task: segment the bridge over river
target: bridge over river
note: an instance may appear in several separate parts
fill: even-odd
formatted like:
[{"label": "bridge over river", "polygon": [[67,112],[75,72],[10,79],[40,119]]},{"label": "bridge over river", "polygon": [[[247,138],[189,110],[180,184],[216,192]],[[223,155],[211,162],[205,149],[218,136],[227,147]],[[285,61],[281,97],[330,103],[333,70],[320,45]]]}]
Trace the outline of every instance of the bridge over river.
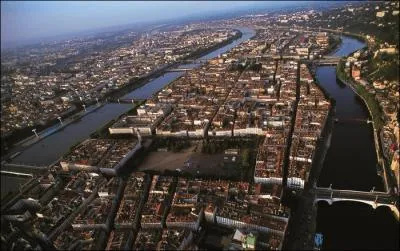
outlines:
[{"label": "bridge over river", "polygon": [[170,69],[167,69],[166,72],[184,72],[192,70],[194,68],[174,68]]},{"label": "bridge over river", "polygon": [[324,56],[324,57],[311,60],[312,59],[308,59],[300,60],[300,62],[305,63],[311,63],[317,65],[336,65],[340,62],[341,58],[342,57],[328,56]]},{"label": "bridge over river", "polygon": [[325,201],[332,206],[332,203],[342,201],[350,201],[364,203],[370,205],[375,209],[381,206],[387,206],[395,213],[397,218],[399,218],[398,201],[398,196],[392,194],[381,192],[374,191],[374,189],[368,192],[364,191],[344,190],[338,190],[330,188],[316,187],[318,188],[313,189],[315,197],[314,203],[321,201]]},{"label": "bridge over river", "polygon": [[301,62],[302,63],[311,63],[315,65],[337,65],[340,61],[343,58],[339,56],[332,56],[326,55],[319,58],[310,59],[308,58],[302,58],[298,55],[282,55],[270,54],[256,55],[248,54],[243,56],[242,55],[242,59],[249,60],[256,60],[256,61],[261,59],[286,60],[297,60]]},{"label": "bridge over river", "polygon": [[184,63],[197,64],[207,63],[209,60],[210,59],[189,59],[181,61]]},{"label": "bridge over river", "polygon": [[120,97],[122,98],[112,98],[111,100],[111,98],[107,100],[108,103],[112,103],[127,104],[131,104],[140,103],[146,101],[146,99],[134,98],[124,98]]}]

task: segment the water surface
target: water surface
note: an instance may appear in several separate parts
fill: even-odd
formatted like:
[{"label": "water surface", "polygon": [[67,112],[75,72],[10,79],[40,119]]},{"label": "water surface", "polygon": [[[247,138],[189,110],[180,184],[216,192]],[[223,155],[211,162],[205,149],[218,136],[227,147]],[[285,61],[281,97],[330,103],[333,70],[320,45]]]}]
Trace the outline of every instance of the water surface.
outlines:
[{"label": "water surface", "polygon": [[[377,162],[372,125],[365,122],[370,118],[367,108],[360,98],[348,87],[336,79],[336,68],[331,66],[322,66],[317,69],[316,76],[322,86],[336,101],[336,115],[338,122],[334,126],[330,148],[327,153],[317,186],[327,187],[331,184],[334,189],[344,189],[370,191],[374,186],[376,190],[384,191],[382,178],[377,175],[376,166]],[[330,205],[324,202],[319,202],[318,207],[316,232],[324,235],[323,249],[336,250],[354,250],[378,249],[382,250],[393,249],[399,250],[399,233],[398,222],[394,217],[390,209],[382,206],[375,210],[369,205],[357,202],[336,202]],[[360,41],[347,37],[342,37],[343,43],[333,55],[344,56],[365,46]]]}]

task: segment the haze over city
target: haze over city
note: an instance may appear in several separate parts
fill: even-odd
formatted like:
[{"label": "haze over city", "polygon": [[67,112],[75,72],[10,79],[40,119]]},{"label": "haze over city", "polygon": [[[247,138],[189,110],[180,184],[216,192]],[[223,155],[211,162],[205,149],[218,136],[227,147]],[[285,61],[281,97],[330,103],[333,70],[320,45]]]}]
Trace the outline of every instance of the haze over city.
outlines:
[{"label": "haze over city", "polygon": [[153,2],[137,1],[133,2],[125,1],[117,1],[113,2],[101,1],[95,1],[91,2],[83,1],[59,1],[53,2],[49,1],[1,1],[1,42],[9,46],[13,43],[17,43],[35,41],[45,38],[54,37],[61,35],[69,34],[73,35],[78,32],[88,31],[115,26],[148,22],[169,21],[181,18],[197,16],[198,17],[220,13],[227,13],[245,9],[250,11],[262,8],[289,6],[299,4],[295,1],[275,2],[270,2],[248,1],[244,2],[238,1],[215,1],[211,2],[203,1],[199,2],[191,1],[159,1]]}]

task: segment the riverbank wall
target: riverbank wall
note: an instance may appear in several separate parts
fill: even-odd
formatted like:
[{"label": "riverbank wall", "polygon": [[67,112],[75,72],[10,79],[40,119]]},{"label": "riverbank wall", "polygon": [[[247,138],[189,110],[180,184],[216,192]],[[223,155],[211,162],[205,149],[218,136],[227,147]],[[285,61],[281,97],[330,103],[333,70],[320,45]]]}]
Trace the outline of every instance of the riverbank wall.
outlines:
[{"label": "riverbank wall", "polygon": [[[287,240],[284,241],[284,249],[303,250],[312,250],[314,242],[314,237],[316,230],[317,205],[314,202],[314,194],[313,190],[317,183],[319,175],[323,167],[324,160],[330,146],[336,108],[336,100],[323,88],[315,77],[314,72],[312,75],[314,82],[323,93],[325,98],[329,101],[331,105],[328,111],[328,113],[324,121],[321,133],[317,140],[315,150],[312,157],[312,163],[308,177],[305,183],[304,190],[297,195],[299,200],[297,208],[293,210],[288,227],[290,233]],[[298,83],[298,87],[300,87],[300,83]],[[297,93],[299,94],[299,89]]]},{"label": "riverbank wall", "polygon": [[[314,247],[314,237],[316,230],[318,205],[314,203],[315,199],[314,189],[317,185],[318,179],[324,164],[325,158],[330,146],[334,124],[334,119],[336,111],[336,100],[332,97],[329,94],[323,87],[315,77],[315,74],[312,74],[314,81],[318,87],[324,94],[325,98],[328,99],[331,105],[330,107],[322,129],[321,134],[317,141],[315,150],[312,159],[312,164],[307,182],[306,182],[302,196],[302,207],[299,211],[298,215],[302,230],[303,234],[298,237],[302,240],[297,241],[292,248],[310,250]],[[307,222],[304,227],[301,222]]]},{"label": "riverbank wall", "polygon": [[378,162],[379,165],[381,165],[383,172],[383,180],[385,188],[385,192],[390,192],[390,188],[388,182],[387,166],[385,161],[382,155],[382,151],[380,141],[379,132],[376,127],[375,123],[375,119],[371,109],[368,103],[364,97],[364,96],[360,94],[352,84],[346,81],[337,74],[336,75],[337,79],[341,82],[347,86],[351,88],[356,95],[361,98],[367,108],[370,115],[372,119],[373,130],[375,149]]}]

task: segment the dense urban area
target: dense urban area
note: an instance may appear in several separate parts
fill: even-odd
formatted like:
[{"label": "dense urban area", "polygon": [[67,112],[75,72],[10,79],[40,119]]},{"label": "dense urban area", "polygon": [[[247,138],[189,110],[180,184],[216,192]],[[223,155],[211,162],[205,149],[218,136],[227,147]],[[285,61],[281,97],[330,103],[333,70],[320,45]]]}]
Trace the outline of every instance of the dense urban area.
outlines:
[{"label": "dense urban area", "polygon": [[[399,2],[367,2],[346,4],[330,9],[309,9],[249,15],[226,19],[160,26],[144,31],[125,31],[26,47],[1,52],[1,111],[2,171],[12,176],[21,171],[24,163],[14,163],[13,159],[29,146],[26,142],[37,144],[47,136],[90,113],[89,106],[100,107],[109,103],[126,103],[131,106],[128,111],[101,127],[82,142],[77,142],[51,166],[35,167],[28,180],[15,191],[1,195],[1,250],[93,249],[174,250],[205,250],[210,249],[241,250],[320,249],[315,233],[315,200],[331,200],[335,190],[316,186],[333,125],[338,122],[334,115],[336,102],[320,84],[315,75],[318,65],[335,65],[337,78],[357,93],[368,109],[376,148],[378,172],[385,187],[384,191],[361,194],[357,199],[389,207],[399,221],[399,74],[398,30]],[[182,72],[181,76],[154,93],[150,98],[121,98],[125,94],[143,85],[167,71]],[[365,42],[366,46],[345,57],[330,56],[342,41],[343,34]],[[237,27],[248,27],[255,32],[250,38],[212,59],[202,62],[195,62],[197,58],[244,36],[245,30]],[[198,67],[187,69],[178,67],[184,63],[198,63]],[[56,130],[46,134],[46,128],[54,126]]]}]

